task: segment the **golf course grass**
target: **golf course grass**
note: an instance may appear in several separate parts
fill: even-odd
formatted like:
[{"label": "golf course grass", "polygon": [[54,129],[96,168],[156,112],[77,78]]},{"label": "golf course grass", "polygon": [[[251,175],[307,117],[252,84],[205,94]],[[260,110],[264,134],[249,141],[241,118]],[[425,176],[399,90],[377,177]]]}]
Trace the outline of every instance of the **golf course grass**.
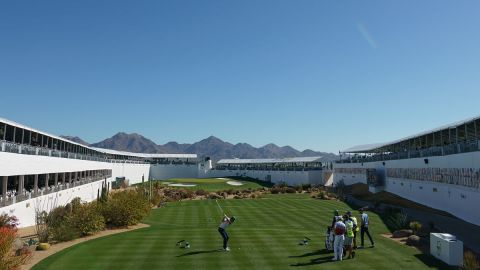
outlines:
[{"label": "golf course grass", "polygon": [[[261,199],[219,200],[220,204],[227,213],[235,215],[238,220],[228,228],[231,252],[220,252],[222,240],[217,230],[222,215],[219,208],[214,200],[197,200],[168,203],[166,207],[154,210],[144,222],[152,226],[147,228],[97,239],[71,247],[40,262],[32,269],[116,269],[297,269],[442,269],[446,267],[427,255],[423,255],[413,248],[402,245],[380,236],[388,230],[378,216],[370,212],[371,231],[377,247],[358,250],[356,258],[339,262],[331,262],[332,254],[324,250],[325,231],[331,220],[333,210],[337,209],[343,212],[350,209],[342,202],[311,199],[307,194],[291,194],[287,195],[267,195]],[[176,247],[176,241],[185,240],[190,242],[192,248],[186,249]],[[305,247],[298,244],[306,236],[312,239]]]},{"label": "golf course grass", "polygon": [[[155,182],[164,183],[173,184],[177,184],[196,185],[189,187],[175,187],[178,188],[184,188],[193,190],[197,190],[202,189],[209,192],[223,190],[244,190],[249,188],[254,189],[265,187],[270,187],[274,184],[249,178],[240,178],[234,177],[236,178],[177,178],[171,179],[164,181],[153,181]],[[243,184],[241,185],[232,185],[227,183],[229,182],[235,182]]]}]

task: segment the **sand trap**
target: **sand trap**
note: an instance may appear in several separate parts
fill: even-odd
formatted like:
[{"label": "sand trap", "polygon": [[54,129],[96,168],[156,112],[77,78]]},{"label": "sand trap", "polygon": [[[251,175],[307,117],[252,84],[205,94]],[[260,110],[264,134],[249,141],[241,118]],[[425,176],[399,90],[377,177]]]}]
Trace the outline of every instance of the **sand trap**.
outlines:
[{"label": "sand trap", "polygon": [[243,185],[243,183],[236,181],[227,181],[226,183],[233,186],[239,186]]},{"label": "sand trap", "polygon": [[215,179],[222,180],[231,180],[228,178],[217,178]]},{"label": "sand trap", "polygon": [[167,186],[178,187],[194,187],[197,185],[195,184],[186,184],[179,183],[175,184],[170,184]]}]

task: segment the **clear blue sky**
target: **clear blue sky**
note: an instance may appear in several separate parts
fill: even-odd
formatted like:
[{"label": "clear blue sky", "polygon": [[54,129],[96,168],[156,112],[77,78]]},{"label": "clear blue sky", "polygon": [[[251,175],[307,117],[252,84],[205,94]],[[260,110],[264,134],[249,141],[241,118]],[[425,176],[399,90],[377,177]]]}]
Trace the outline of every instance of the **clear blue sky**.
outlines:
[{"label": "clear blue sky", "polygon": [[140,133],[160,144],[173,140],[190,143],[214,135],[232,143],[246,142],[258,147],[267,143],[334,152],[358,144],[388,141],[451,122],[480,114],[480,1],[279,1],[201,1],[197,0],[142,1],[0,1],[0,116],[55,134],[77,135],[90,142],[99,141],[119,131]]}]

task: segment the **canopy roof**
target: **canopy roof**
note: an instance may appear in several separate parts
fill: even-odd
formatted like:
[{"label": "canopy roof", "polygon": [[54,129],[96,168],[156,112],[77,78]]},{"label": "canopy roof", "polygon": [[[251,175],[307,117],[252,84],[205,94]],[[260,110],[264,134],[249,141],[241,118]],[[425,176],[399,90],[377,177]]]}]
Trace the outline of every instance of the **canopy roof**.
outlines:
[{"label": "canopy roof", "polygon": [[137,153],[122,151],[115,150],[102,148],[92,147],[92,149],[96,150],[96,151],[108,154],[119,155],[131,156],[145,158],[185,158],[185,159],[189,158],[193,159],[197,158],[197,154],[169,154],[149,153]]},{"label": "canopy roof", "polygon": [[146,158],[193,158],[191,159],[197,158],[197,154],[158,154],[136,153],[100,148],[92,147],[85,145],[54,135],[23,125],[10,120],[6,119],[0,117],[0,122],[6,123],[6,124],[27,130],[46,136],[63,141],[76,145],[80,146],[96,151],[107,154],[119,155],[135,157]]},{"label": "canopy roof", "polygon": [[480,119],[480,116],[469,118],[464,120],[445,125],[426,131],[400,139],[389,142],[384,143],[368,144],[355,146],[340,152],[347,153],[365,153],[374,152],[386,146],[392,145],[401,142],[416,138],[440,131],[448,129],[454,129],[460,126],[473,121]]},{"label": "canopy roof", "polygon": [[284,163],[300,163],[317,162],[321,162],[321,157],[295,157],[293,158],[271,159],[222,159],[217,162],[217,164],[263,164]]}]

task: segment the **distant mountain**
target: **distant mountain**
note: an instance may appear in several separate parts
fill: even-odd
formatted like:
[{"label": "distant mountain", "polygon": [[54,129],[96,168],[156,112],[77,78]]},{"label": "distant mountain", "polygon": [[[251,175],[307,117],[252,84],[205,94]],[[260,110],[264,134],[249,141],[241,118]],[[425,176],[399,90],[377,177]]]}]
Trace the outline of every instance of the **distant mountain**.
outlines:
[{"label": "distant mountain", "polygon": [[122,151],[142,153],[192,153],[201,156],[208,156],[215,160],[226,158],[279,158],[294,157],[321,156],[324,161],[332,161],[337,159],[337,155],[330,153],[318,152],[308,149],[301,152],[289,146],[285,146],[281,147],[274,144],[268,144],[259,148],[254,147],[246,143],[239,143],[234,145],[230,143],[213,136],[207,138],[192,144],[180,144],[176,142],[169,142],[163,145],[157,145],[152,141],[136,133],[128,134],[121,132],[110,138],[97,143],[90,145],[94,147],[112,149]]},{"label": "distant mountain", "polygon": [[162,151],[162,147],[159,146],[152,141],[146,138],[141,135],[135,133],[131,134],[127,134],[122,132],[120,132],[112,137],[97,143],[91,144],[91,146],[96,147],[124,151],[139,153],[165,153]]},{"label": "distant mountain", "polygon": [[86,146],[90,146],[88,145],[90,144],[80,138],[76,136],[70,136],[62,135],[59,137],[61,137],[68,140],[81,144]]}]

